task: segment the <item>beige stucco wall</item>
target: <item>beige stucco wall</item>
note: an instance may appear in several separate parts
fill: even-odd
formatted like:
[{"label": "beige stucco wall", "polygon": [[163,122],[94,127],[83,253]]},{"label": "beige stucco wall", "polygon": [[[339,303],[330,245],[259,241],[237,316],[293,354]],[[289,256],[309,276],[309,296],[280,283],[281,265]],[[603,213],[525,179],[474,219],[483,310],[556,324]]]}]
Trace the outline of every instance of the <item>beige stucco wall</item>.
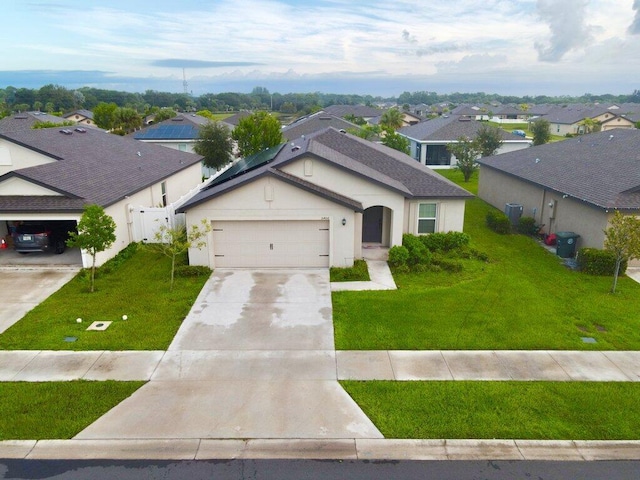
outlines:
[{"label": "beige stucco wall", "polygon": [[55,162],[55,159],[48,157],[29,149],[0,138],[0,176],[14,170]]},{"label": "beige stucco wall", "polygon": [[604,210],[593,207],[581,200],[570,197],[565,197],[560,193],[548,190],[512,177],[485,166],[480,166],[478,196],[503,212],[507,203],[514,203],[523,205],[523,216],[529,216],[534,218],[538,224],[545,224],[544,231],[548,233],[555,233],[561,231],[570,231],[579,234],[578,248],[585,247],[603,248],[604,230],[606,228],[608,215]]},{"label": "beige stucco wall", "polygon": [[[190,209],[187,213],[187,226],[199,225],[203,219],[208,222],[226,220],[313,220],[328,219],[330,227],[330,265],[340,267],[351,266],[355,258],[361,258],[360,242],[354,241],[356,233],[361,236],[362,215],[355,213],[352,209],[343,206],[272,177],[264,177]],[[215,269],[213,245],[213,234],[209,233],[207,240],[208,245],[201,249],[190,249],[189,254],[190,265],[205,265]],[[346,225],[342,225],[343,217],[346,221]]]},{"label": "beige stucco wall", "polygon": [[424,203],[436,203],[436,232],[463,231],[464,222],[465,200],[439,199],[424,199],[422,200],[407,200],[405,203],[404,228],[404,232],[418,235],[417,229],[418,227],[418,214],[419,204]]},{"label": "beige stucco wall", "polygon": [[390,223],[388,230],[389,236],[387,244],[391,246],[402,244],[404,208],[404,196],[389,189],[373,183],[368,180],[340,169],[325,161],[312,157],[307,157],[285,166],[282,170],[314,184],[335,192],[362,203],[364,209],[374,206],[384,206],[392,211],[388,218]]},{"label": "beige stucco wall", "polygon": [[24,195],[47,196],[53,196],[60,195],[60,193],[54,191],[20,178],[12,177],[0,183],[0,195],[19,195],[26,196]]}]

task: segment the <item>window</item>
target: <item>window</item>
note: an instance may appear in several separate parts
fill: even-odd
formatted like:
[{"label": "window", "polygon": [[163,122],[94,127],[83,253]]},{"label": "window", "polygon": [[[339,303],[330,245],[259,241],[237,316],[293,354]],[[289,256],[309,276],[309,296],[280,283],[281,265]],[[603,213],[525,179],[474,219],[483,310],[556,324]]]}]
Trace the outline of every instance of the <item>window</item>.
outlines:
[{"label": "window", "polygon": [[162,182],[161,184],[162,204],[165,208],[167,205],[167,199],[166,182]]},{"label": "window", "polygon": [[187,150],[187,145],[185,144],[178,144],[178,150],[181,151],[186,152]]},{"label": "window", "polygon": [[425,204],[419,204],[418,221],[418,234],[427,234],[435,232],[436,222],[436,217],[437,205],[434,203]]}]

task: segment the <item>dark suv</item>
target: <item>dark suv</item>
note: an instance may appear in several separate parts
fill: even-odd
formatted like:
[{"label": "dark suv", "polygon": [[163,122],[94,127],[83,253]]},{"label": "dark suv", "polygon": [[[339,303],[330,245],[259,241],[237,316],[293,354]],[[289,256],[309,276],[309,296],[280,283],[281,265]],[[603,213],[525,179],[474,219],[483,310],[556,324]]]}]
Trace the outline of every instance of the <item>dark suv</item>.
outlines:
[{"label": "dark suv", "polygon": [[62,254],[66,248],[66,241],[68,238],[68,232],[76,229],[74,221],[54,221],[50,222],[24,222],[18,226],[12,236],[15,250],[20,253],[25,253],[41,251],[46,252],[53,251],[57,254]]}]

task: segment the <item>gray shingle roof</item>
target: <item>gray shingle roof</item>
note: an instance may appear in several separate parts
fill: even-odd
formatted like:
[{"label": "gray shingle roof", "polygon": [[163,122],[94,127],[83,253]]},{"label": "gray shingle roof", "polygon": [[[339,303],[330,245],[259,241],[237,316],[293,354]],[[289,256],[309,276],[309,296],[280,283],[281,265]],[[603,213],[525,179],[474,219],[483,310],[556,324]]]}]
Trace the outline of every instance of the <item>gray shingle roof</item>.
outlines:
[{"label": "gray shingle roof", "polygon": [[283,128],[282,132],[285,138],[289,140],[295,139],[304,135],[306,136],[324,129],[328,127],[332,127],[338,129],[359,129],[359,126],[334,115],[328,114],[322,111],[303,118]]},{"label": "gray shingle roof", "polygon": [[[311,155],[328,162],[341,169],[364,178],[403,195],[407,198],[471,198],[471,194],[403,153],[348,134],[341,133],[332,127],[307,137],[294,140],[295,147],[285,146],[271,162],[221,184],[214,185],[200,192],[182,207],[179,211],[186,211],[192,207],[263,176],[270,171],[282,173],[280,168],[305,156]],[[355,201],[344,196],[320,187],[314,186],[306,180],[297,178],[296,182],[303,182],[318,193],[339,203],[347,204]],[[291,175],[286,174],[288,179],[292,181]]]},{"label": "gray shingle roof", "polygon": [[565,194],[601,208],[636,209],[640,208],[640,151],[640,129],[614,129],[604,132],[594,133],[576,138],[484,158],[479,160],[482,169],[486,167],[495,169],[533,184]]},{"label": "gray shingle roof", "polygon": [[[31,130],[2,133],[0,137],[58,160],[47,164],[15,170],[0,177],[0,181],[10,177],[19,177],[59,192],[63,192],[68,199],[80,199],[84,202],[98,204],[105,207],[167,178],[180,171],[200,162],[203,157],[143,142],[87,128],[83,134],[70,128],[71,135],[60,133],[60,128]],[[34,202],[44,200],[25,196],[23,208],[35,207]],[[67,204],[79,207],[78,211],[82,209],[79,202]],[[58,208],[63,209],[62,203]]]},{"label": "gray shingle roof", "polygon": [[551,123],[567,124],[571,125],[581,121],[586,118],[593,118],[607,112],[614,114],[616,112],[609,110],[603,106],[591,107],[593,106],[575,105],[571,105],[566,107],[557,107],[549,111],[544,118],[548,120]]},{"label": "gray shingle roof", "polygon": [[339,117],[343,117],[351,114],[357,117],[370,118],[381,116],[384,112],[383,110],[363,105],[332,105],[324,108],[324,111],[332,115]]},{"label": "gray shingle roof", "polygon": [[47,122],[58,123],[69,122],[69,120],[42,112],[26,112],[11,115],[0,120],[0,133],[21,130],[29,130],[36,122]]},{"label": "gray shingle roof", "polygon": [[[410,126],[404,127],[398,130],[399,134],[418,141],[429,141],[452,142],[463,136],[470,138],[474,138],[478,131],[485,123],[455,115],[444,117],[440,117],[429,120]],[[500,129],[502,140],[521,141],[525,141],[523,138]]]}]

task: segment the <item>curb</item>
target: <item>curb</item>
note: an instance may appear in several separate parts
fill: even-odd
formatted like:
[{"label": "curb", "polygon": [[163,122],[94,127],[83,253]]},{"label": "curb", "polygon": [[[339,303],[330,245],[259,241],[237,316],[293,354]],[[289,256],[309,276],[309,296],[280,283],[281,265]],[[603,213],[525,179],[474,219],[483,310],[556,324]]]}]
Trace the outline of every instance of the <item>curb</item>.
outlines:
[{"label": "curb", "polygon": [[304,459],[327,460],[485,460],[561,461],[640,460],[640,441],[599,441],[493,440],[465,440],[459,439],[437,440],[351,439],[182,439],[128,440],[73,440],[16,440],[0,441],[0,458],[35,460],[66,459],[82,460],[97,459],[125,460],[132,459],[175,460],[248,459]]}]

